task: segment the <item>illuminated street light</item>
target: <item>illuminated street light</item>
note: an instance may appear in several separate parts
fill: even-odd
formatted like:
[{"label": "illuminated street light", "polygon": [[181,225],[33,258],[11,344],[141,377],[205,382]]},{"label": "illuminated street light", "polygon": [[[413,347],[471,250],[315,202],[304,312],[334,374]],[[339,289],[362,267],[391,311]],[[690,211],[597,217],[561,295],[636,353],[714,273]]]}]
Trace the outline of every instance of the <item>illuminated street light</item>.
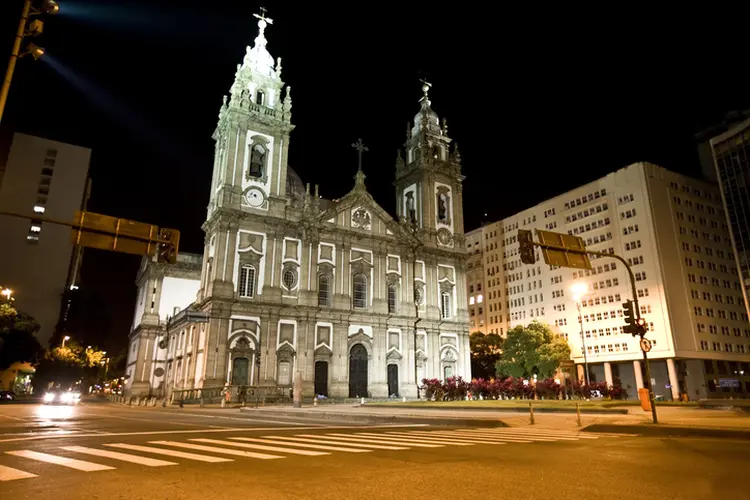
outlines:
[{"label": "illuminated street light", "polygon": [[573,294],[573,299],[577,305],[579,319],[581,340],[582,344],[582,349],[584,360],[585,380],[587,387],[589,384],[589,372],[583,325],[581,306],[582,299],[587,295],[589,290],[587,284],[579,282],[572,285],[570,289]]},{"label": "illuminated street light", "polygon": [[66,347],[65,346],[65,342],[69,340],[70,340],[71,337],[67,335],[63,337],[61,347],[62,348]]},{"label": "illuminated street light", "polygon": [[44,0],[41,5],[40,9],[33,8],[31,4],[31,0],[25,0],[13,45],[10,59],[0,92],[0,120],[1,122],[17,60],[24,55],[29,54],[36,60],[44,55],[44,49],[34,44],[29,44],[26,51],[21,54],[21,47],[23,39],[27,36],[35,36],[42,33],[44,24],[40,19],[35,19],[29,24],[29,16],[37,16],[45,14],[56,15],[59,11],[59,6],[55,0]]},{"label": "illuminated street light", "polygon": [[10,301],[11,299],[12,293],[13,293],[11,289],[7,288],[3,289],[2,290],[0,293],[6,297],[6,300]]}]

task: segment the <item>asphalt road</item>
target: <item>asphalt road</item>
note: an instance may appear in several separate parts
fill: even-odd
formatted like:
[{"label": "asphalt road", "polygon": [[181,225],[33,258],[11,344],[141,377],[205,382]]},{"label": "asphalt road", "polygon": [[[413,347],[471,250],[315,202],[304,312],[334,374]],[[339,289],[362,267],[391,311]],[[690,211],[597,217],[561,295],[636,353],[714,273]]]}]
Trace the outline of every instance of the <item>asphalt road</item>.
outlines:
[{"label": "asphalt road", "polygon": [[680,499],[750,498],[747,476],[750,464],[747,441],[696,439],[662,439],[615,435],[594,435],[532,427],[475,429],[417,426],[364,426],[296,420],[262,420],[231,410],[137,408],[101,403],[67,407],[14,404],[0,405],[0,498],[69,499],[370,499],[631,499],[635,498]]}]

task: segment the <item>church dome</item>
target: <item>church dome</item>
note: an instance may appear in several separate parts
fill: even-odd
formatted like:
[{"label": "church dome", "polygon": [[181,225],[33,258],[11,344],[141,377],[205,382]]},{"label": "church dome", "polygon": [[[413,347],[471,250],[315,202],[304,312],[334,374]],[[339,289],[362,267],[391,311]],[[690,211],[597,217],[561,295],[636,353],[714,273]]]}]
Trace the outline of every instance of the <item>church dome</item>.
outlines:
[{"label": "church dome", "polygon": [[428,97],[428,93],[430,86],[429,84],[425,83],[422,88],[424,95],[422,99],[420,99],[421,106],[419,111],[414,118],[414,126],[412,130],[412,135],[417,135],[422,128],[423,124],[427,131],[432,133],[439,134],[441,131],[439,118],[436,112],[431,107],[431,102]]},{"label": "church dome", "polygon": [[293,199],[300,199],[304,198],[305,192],[305,187],[303,182],[300,177],[292,168],[288,166],[287,169],[286,196]]}]

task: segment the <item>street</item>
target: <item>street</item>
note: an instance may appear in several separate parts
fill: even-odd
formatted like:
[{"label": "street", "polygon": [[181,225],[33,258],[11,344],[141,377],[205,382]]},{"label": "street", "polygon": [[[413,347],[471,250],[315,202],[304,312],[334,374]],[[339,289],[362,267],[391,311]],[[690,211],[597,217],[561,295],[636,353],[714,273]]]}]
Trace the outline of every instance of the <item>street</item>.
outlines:
[{"label": "street", "polygon": [[422,425],[379,426],[286,419],[262,419],[234,410],[187,408],[134,408],[108,403],[86,403],[73,407],[14,404],[0,406],[0,494],[3,498],[172,499],[256,498],[261,499],[302,498],[405,498],[612,499],[642,497],[665,499],[749,498],[743,472],[750,465],[746,441],[695,439],[662,439],[610,434],[590,434],[532,426],[505,428],[452,428]]}]

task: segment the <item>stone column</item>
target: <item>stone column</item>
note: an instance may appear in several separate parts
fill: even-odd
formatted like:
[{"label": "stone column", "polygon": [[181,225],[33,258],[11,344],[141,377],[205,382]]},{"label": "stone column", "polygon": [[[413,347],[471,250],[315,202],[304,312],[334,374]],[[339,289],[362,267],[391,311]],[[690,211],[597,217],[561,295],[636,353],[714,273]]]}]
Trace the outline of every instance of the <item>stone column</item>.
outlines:
[{"label": "stone column", "polygon": [[605,379],[607,383],[608,387],[613,385],[613,380],[611,364],[610,362],[605,362],[604,365]]},{"label": "stone column", "polygon": [[679,385],[679,381],[675,364],[675,359],[671,358],[666,359],[668,372],[669,381],[671,388],[672,396],[673,400],[679,400],[680,394]]},{"label": "stone column", "polygon": [[638,360],[634,360],[633,365],[635,374],[636,388],[639,389],[644,388],[643,377],[641,366],[641,362]]}]

